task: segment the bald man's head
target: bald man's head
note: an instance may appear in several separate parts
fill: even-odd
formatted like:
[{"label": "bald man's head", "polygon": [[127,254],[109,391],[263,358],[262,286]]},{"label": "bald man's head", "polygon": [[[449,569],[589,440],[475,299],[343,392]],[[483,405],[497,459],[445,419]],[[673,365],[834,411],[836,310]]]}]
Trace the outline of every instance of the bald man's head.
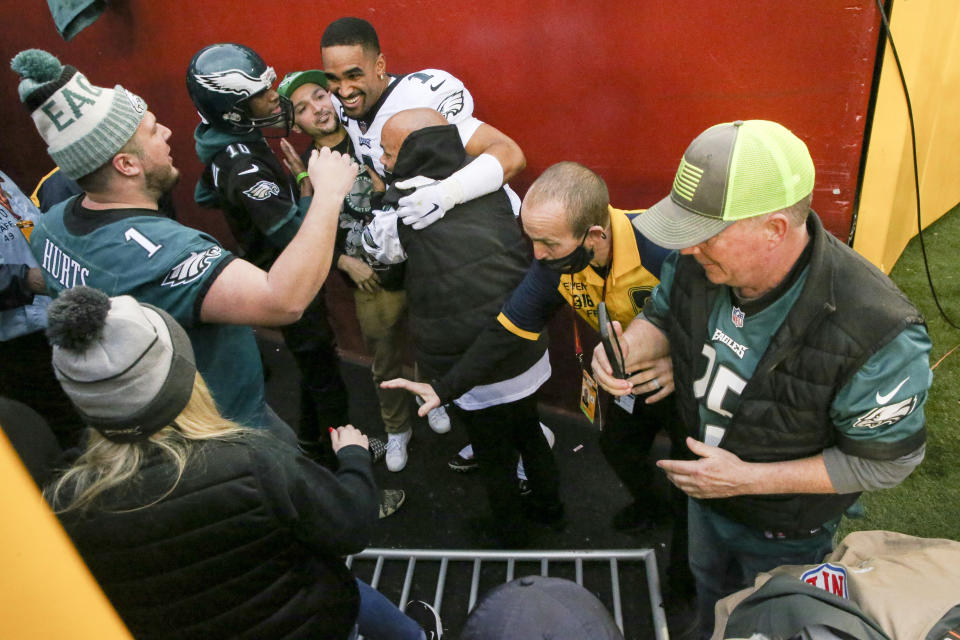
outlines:
[{"label": "bald man's head", "polygon": [[386,171],[393,171],[397,155],[406,138],[413,132],[427,127],[442,126],[449,124],[445,118],[435,110],[427,108],[417,108],[399,112],[388,119],[383,128],[381,136],[381,144],[383,151],[381,161]]}]

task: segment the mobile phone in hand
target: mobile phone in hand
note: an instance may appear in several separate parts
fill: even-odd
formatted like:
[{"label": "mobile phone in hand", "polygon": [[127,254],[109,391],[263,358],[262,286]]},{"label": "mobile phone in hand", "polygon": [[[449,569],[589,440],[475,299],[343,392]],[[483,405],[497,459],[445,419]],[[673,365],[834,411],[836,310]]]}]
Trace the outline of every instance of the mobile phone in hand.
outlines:
[{"label": "mobile phone in hand", "polygon": [[609,317],[606,306],[604,302],[600,302],[598,306],[598,322],[601,340],[608,360],[612,368],[614,377],[621,379],[626,379],[624,360],[621,347],[611,323]]}]

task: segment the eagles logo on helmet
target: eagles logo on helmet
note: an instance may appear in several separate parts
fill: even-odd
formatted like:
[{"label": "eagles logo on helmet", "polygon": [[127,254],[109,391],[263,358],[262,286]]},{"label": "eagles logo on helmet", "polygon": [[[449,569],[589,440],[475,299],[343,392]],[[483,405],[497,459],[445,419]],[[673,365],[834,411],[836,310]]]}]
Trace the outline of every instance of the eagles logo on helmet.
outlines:
[{"label": "eagles logo on helmet", "polygon": [[268,66],[256,52],[246,46],[232,43],[208,45],[196,53],[188,66],[186,81],[188,92],[202,119],[212,127],[234,133],[246,133],[256,128],[279,127],[284,129],[282,136],[288,135],[293,123],[293,109],[290,100],[279,94],[280,111],[265,117],[253,117],[246,104],[249,99],[271,89],[276,79],[274,68]]}]

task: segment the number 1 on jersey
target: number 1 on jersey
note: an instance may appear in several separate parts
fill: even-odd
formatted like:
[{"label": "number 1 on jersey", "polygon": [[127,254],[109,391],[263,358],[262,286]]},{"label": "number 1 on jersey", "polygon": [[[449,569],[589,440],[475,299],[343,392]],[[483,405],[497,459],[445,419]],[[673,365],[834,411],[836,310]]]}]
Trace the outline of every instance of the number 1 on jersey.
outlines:
[{"label": "number 1 on jersey", "polygon": [[126,230],[124,234],[125,240],[130,241],[132,240],[142,247],[147,253],[147,257],[150,258],[163,246],[152,242],[135,228],[131,227]]}]

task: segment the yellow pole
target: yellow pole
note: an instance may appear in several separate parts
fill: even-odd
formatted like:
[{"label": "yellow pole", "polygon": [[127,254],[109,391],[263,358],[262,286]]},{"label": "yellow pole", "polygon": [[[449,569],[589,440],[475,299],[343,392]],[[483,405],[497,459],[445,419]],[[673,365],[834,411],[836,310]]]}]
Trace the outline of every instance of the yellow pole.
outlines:
[{"label": "yellow pole", "polygon": [[0,637],[12,640],[68,638],[76,640],[111,640],[132,638],[92,576],[53,513],[46,504],[6,436],[0,430],[0,484],[3,488],[2,512],[0,518]]}]

